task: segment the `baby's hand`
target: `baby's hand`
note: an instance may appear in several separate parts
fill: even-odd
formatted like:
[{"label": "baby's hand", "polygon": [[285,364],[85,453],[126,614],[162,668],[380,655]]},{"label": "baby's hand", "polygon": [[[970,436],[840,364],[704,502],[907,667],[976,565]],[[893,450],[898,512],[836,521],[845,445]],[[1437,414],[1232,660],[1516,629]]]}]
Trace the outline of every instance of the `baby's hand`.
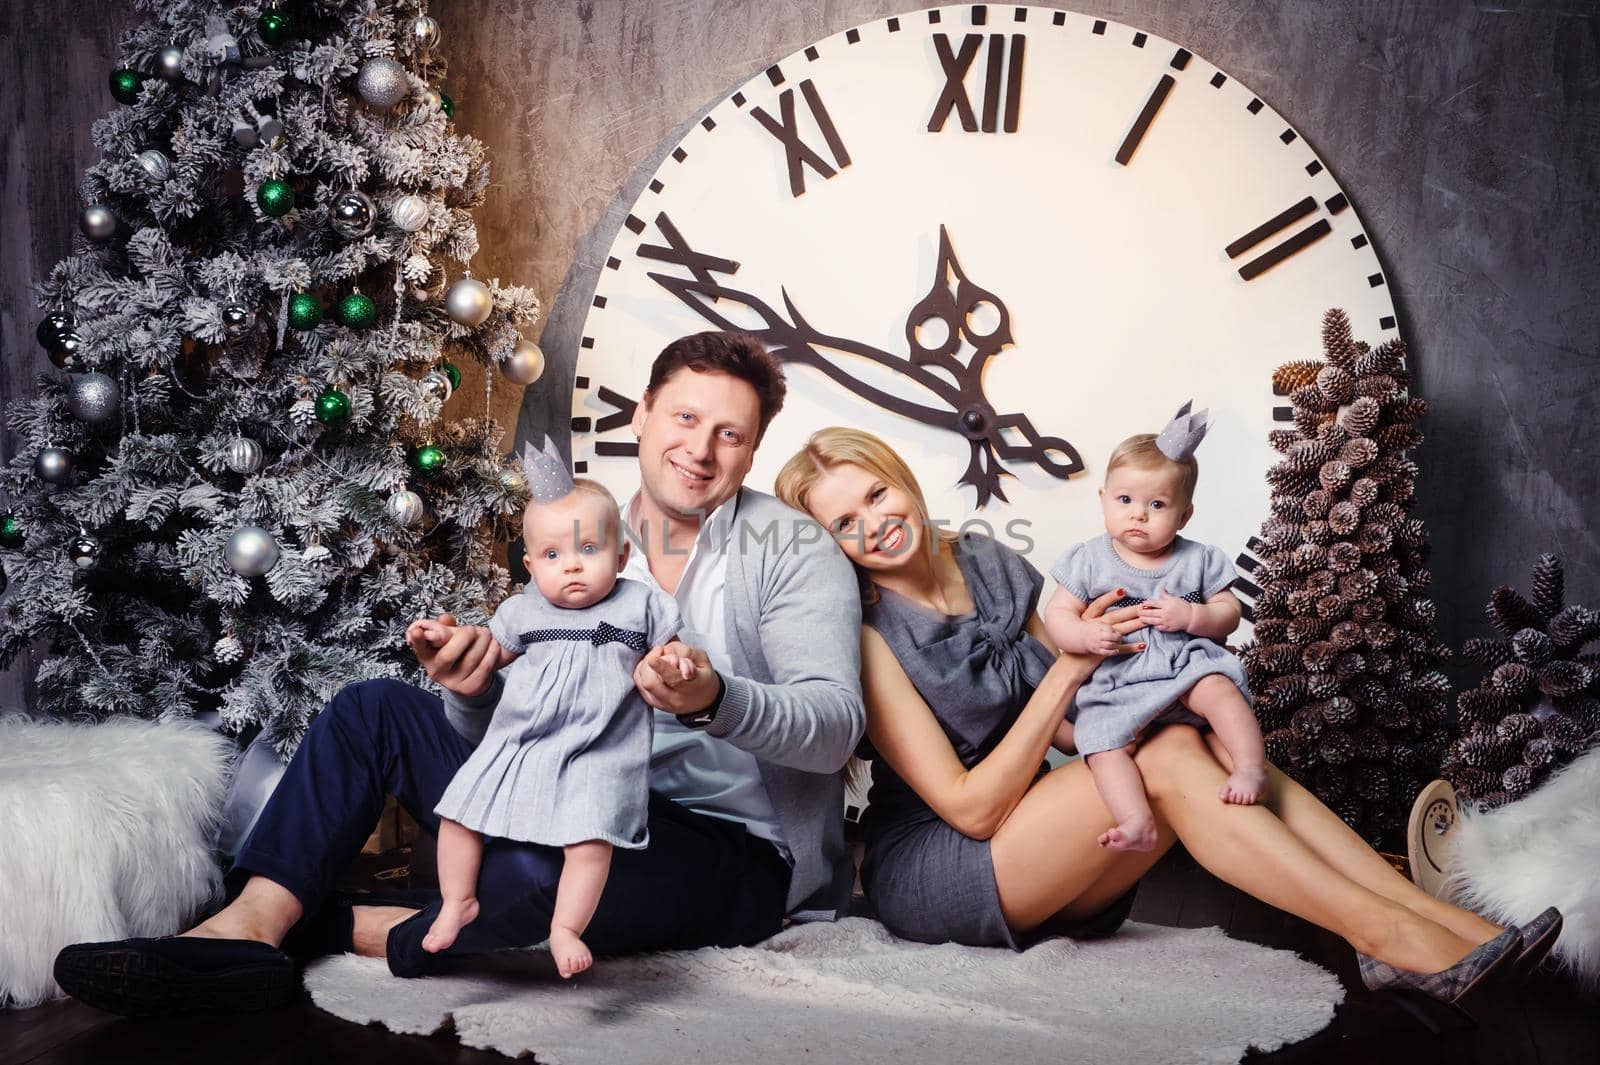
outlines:
[{"label": "baby's hand", "polygon": [[1192,623],[1195,609],[1194,604],[1171,595],[1162,588],[1157,588],[1156,598],[1147,601],[1139,607],[1140,620],[1162,632],[1186,631]]},{"label": "baby's hand", "polygon": [[697,668],[692,658],[663,652],[662,659],[672,667],[678,670],[683,680],[691,680],[697,675]]},{"label": "baby's hand", "polygon": [[436,648],[440,647],[448,640],[452,626],[444,625],[433,619],[423,618],[415,621],[408,627],[406,638],[409,643],[413,638],[420,638]]},{"label": "baby's hand", "polygon": [[1122,638],[1113,626],[1102,622],[1088,621],[1084,623],[1088,628],[1086,647],[1089,653],[1102,656],[1108,656],[1120,653]]}]

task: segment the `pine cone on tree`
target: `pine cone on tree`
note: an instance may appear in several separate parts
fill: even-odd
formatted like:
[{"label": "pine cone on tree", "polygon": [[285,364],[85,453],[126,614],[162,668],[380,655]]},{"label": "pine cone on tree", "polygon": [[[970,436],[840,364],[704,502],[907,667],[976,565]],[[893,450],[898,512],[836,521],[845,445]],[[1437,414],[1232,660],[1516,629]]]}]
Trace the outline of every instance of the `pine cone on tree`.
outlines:
[{"label": "pine cone on tree", "polygon": [[1465,801],[1490,810],[1536,790],[1554,772],[1600,740],[1600,671],[1589,662],[1583,647],[1600,636],[1589,609],[1564,603],[1564,572],[1558,556],[1546,553],[1536,560],[1528,599],[1506,585],[1493,590],[1485,613],[1502,639],[1472,638],[1464,643],[1462,653],[1485,669],[1483,681],[1457,698],[1458,732],[1445,756],[1445,774]]},{"label": "pine cone on tree", "polygon": [[[1422,439],[1416,426],[1427,405],[1406,394],[1405,345],[1395,340],[1373,348],[1354,339],[1344,312],[1331,309],[1323,319],[1323,359],[1285,364],[1274,376],[1274,387],[1294,404],[1294,429],[1274,429],[1270,444],[1283,458],[1268,472],[1273,515],[1262,525],[1254,645],[1244,662],[1263,729],[1285,756],[1274,760],[1364,834],[1391,832],[1400,826],[1419,787],[1434,774],[1444,750],[1425,735],[1445,717],[1448,696],[1439,667],[1447,652],[1433,635],[1434,606],[1427,597],[1426,530],[1411,515],[1416,468],[1405,453]],[[1402,749],[1405,766],[1391,764]],[[1497,771],[1489,782],[1504,787]]]}]

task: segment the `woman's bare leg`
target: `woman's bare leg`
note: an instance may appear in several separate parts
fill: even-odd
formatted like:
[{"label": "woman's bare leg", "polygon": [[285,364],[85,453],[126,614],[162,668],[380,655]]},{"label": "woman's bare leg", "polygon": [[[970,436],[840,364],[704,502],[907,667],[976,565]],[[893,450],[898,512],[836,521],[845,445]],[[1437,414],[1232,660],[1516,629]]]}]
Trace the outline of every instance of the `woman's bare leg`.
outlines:
[{"label": "woman's bare leg", "polygon": [[1338,934],[1358,950],[1403,970],[1434,973],[1453,964],[1479,945],[1348,877],[1321,857],[1265,805],[1229,805],[1216,802],[1216,791],[1228,774],[1193,727],[1172,724],[1144,743],[1138,755],[1156,819],[1168,823],[1196,860],[1215,875],[1256,898]]},{"label": "woman's bare leg", "polygon": [[[1472,912],[1433,897],[1399,873],[1321,801],[1288,776],[1269,764],[1269,781],[1262,802],[1321,859],[1344,876],[1479,945],[1497,936],[1503,929]],[[1224,744],[1215,736],[1208,733],[1205,738],[1219,764],[1231,772],[1232,760]]]}]

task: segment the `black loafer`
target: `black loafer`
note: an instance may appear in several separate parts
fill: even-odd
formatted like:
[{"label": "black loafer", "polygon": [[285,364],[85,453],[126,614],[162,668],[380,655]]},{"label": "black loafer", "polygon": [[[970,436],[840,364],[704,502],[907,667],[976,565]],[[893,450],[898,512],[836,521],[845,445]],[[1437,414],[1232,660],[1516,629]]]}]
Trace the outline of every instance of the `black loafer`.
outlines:
[{"label": "black loafer", "polygon": [[257,1011],[279,1007],[291,1001],[297,992],[296,965],[284,952],[259,941],[174,936],[70,945],[57,954],[53,977],[65,992],[93,1007],[126,1016],[152,1016],[204,1011]]}]

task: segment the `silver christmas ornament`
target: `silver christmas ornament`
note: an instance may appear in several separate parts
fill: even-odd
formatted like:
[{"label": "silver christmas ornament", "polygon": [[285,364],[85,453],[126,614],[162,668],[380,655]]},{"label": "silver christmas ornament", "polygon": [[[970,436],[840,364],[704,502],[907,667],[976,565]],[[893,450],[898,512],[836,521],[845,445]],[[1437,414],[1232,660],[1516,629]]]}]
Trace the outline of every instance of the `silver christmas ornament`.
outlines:
[{"label": "silver christmas ornament", "polygon": [[424,374],[420,380],[425,391],[431,396],[435,397],[442,403],[448,400],[453,392],[453,387],[449,378],[444,372],[433,370]]},{"label": "silver christmas ornament", "polygon": [[400,229],[407,232],[414,232],[422,228],[428,220],[430,212],[428,202],[421,196],[409,194],[399,198],[390,208],[390,220]]},{"label": "silver christmas ornament", "polygon": [[357,75],[356,84],[357,92],[366,103],[381,110],[389,110],[402,101],[412,91],[409,78],[403,66],[395,60],[384,57],[376,57],[365,61]]},{"label": "silver christmas ornament", "polygon": [[439,42],[441,33],[439,23],[433,18],[426,15],[420,15],[410,25],[411,38],[417,50],[427,50],[436,46]]},{"label": "silver christmas ornament", "polygon": [[254,315],[251,309],[243,304],[233,303],[225,306],[222,311],[222,318],[225,331],[231,337],[238,337],[247,332],[254,325]]},{"label": "silver christmas ornament", "polygon": [[161,151],[154,149],[149,149],[139,153],[136,157],[139,164],[149,177],[156,182],[165,182],[170,178],[172,170],[170,161]]},{"label": "silver christmas ornament", "polygon": [[263,452],[259,443],[252,439],[240,436],[235,438],[228,444],[225,454],[225,463],[232,472],[246,475],[254,473],[261,467],[263,460]]},{"label": "silver christmas ornament", "polygon": [[279,547],[270,533],[258,526],[242,526],[231,535],[224,552],[225,561],[235,572],[246,577],[255,577],[266,573],[275,565],[279,555]]},{"label": "silver christmas ornament", "polygon": [[184,58],[184,49],[175,43],[162,48],[156,55],[155,66],[156,73],[161,77],[167,80],[176,80],[182,78],[182,66]]},{"label": "silver christmas ornament", "polygon": [[95,241],[103,241],[108,239],[116,232],[117,220],[109,209],[99,204],[92,204],[85,207],[80,214],[80,228],[86,237]]},{"label": "silver christmas ornament", "polygon": [[424,512],[424,503],[419,495],[407,489],[401,489],[391,494],[386,505],[387,512],[398,524],[408,527],[414,526],[421,518]]},{"label": "silver christmas ornament", "polygon": [[34,472],[39,479],[48,483],[59,485],[69,483],[73,470],[73,458],[71,453],[65,449],[57,447],[46,447],[39,452],[34,463]]},{"label": "silver christmas ornament", "polygon": [[513,384],[521,386],[531,385],[542,375],[545,365],[545,357],[537,344],[523,337],[517,343],[510,357],[499,364],[503,376]]},{"label": "silver christmas ornament", "polygon": [[71,544],[69,552],[71,558],[78,568],[85,569],[93,567],[99,559],[101,551],[101,544],[95,536],[85,531],[80,531]]},{"label": "silver christmas ornament", "polygon": [[464,326],[475,327],[483,323],[489,316],[493,309],[492,293],[487,285],[473,278],[462,278],[450,286],[446,296],[446,310],[452,320]]},{"label": "silver christmas ornament", "polygon": [[368,195],[358,190],[350,190],[342,193],[336,198],[330,208],[330,224],[336,232],[347,239],[357,239],[371,233],[376,220],[376,207]]},{"label": "silver christmas ornament", "polygon": [[501,470],[499,481],[502,489],[509,493],[516,494],[526,490],[527,484],[525,477],[519,470],[511,469]]},{"label": "silver christmas ornament", "polygon": [[424,106],[442,110],[443,103],[443,99],[439,90],[429,86],[422,94],[422,99]]},{"label": "silver christmas ornament", "polygon": [[74,378],[69,387],[68,402],[72,415],[81,421],[92,424],[100,424],[114,416],[119,409],[120,395],[117,383],[110,376],[97,372],[90,372]]}]

